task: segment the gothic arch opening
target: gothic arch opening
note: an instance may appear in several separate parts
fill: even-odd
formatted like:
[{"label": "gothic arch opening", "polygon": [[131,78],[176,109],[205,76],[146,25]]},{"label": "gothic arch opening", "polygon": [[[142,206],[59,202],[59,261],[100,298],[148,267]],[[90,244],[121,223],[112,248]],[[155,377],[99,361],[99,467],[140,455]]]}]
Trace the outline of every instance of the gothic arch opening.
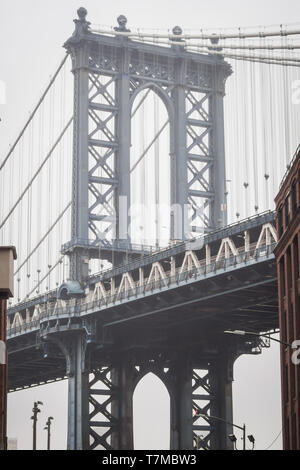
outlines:
[{"label": "gothic arch opening", "polygon": [[148,373],[138,384],[134,392],[133,399],[133,423],[134,445],[134,450],[170,450],[170,397],[167,389],[161,380],[157,376],[152,373]]},{"label": "gothic arch opening", "polygon": [[131,238],[134,243],[159,247],[169,245],[170,236],[171,176],[170,141],[170,120],[168,111],[165,104],[154,88],[149,87],[141,90],[134,98],[131,113],[131,143],[130,166],[131,202]]}]

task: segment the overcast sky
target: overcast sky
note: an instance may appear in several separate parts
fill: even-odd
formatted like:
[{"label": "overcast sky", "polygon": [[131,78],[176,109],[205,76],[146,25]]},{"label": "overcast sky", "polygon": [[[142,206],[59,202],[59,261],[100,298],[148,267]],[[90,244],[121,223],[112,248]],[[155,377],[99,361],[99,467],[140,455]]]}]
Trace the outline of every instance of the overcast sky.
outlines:
[{"label": "overcast sky", "polygon": [[[184,28],[212,28],[292,23],[300,14],[299,0],[263,0],[240,1],[208,0],[153,0],[149,1],[135,0],[112,0],[108,2],[97,0],[87,0],[82,4],[72,0],[59,1],[55,0],[6,0],[1,4],[0,29],[0,79],[6,83],[7,98],[6,105],[0,105],[0,116],[2,120],[0,130],[1,148],[7,148],[17,134],[52,73],[63,56],[62,43],[73,33],[73,22],[78,6],[84,6],[89,11],[88,20],[101,25],[115,25],[117,16],[122,13],[128,16],[128,27],[169,29],[178,24]],[[234,422],[241,425],[245,422],[250,433],[255,435],[258,449],[266,449],[281,431],[279,357],[278,347],[273,345],[270,350],[265,350],[262,356],[244,356],[237,361],[235,369],[234,396]],[[46,434],[42,430],[48,416],[54,416],[53,433],[53,447],[59,449],[66,448],[67,389],[65,381],[60,383],[15,393],[9,396],[8,437],[17,437],[19,449],[29,449],[31,445],[32,422],[30,418],[33,401],[37,399],[44,402],[43,410],[39,417],[39,429],[38,448],[46,448]],[[168,448],[168,398],[160,383],[148,376],[139,389],[135,402],[136,448]],[[281,449],[280,437],[271,449]],[[159,418],[161,424],[157,430],[154,421]]]}]

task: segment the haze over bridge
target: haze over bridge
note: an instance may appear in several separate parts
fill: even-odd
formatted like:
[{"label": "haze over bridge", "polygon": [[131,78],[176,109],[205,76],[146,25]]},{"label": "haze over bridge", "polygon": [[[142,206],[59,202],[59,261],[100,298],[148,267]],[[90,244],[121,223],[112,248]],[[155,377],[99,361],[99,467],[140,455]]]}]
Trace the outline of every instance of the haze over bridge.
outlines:
[{"label": "haze over bridge", "polygon": [[[187,37],[177,28],[166,38],[145,39],[129,31],[122,16],[116,30],[98,32],[87,23],[85,10],[80,10],[75,32],[65,45],[72,58],[75,81],[74,115],[60,131],[49,151],[28,180],[1,223],[2,229],[16,210],[22,218],[21,202],[26,194],[30,221],[35,208],[46,215],[46,198],[50,195],[50,214],[48,228],[34,243],[29,241],[32,234],[27,226],[27,246],[16,273],[19,303],[9,309],[10,390],[69,377],[69,448],[132,448],[132,394],[135,386],[145,373],[153,371],[164,381],[171,395],[171,448],[191,448],[196,434],[204,434],[203,447],[226,448],[230,428],[198,416],[199,411],[232,421],[231,386],[233,361],[239,354],[257,352],[262,343],[253,340],[242,342],[223,336],[224,329],[246,326],[257,332],[277,329],[276,270],[272,250],[276,242],[275,215],[271,211],[227,226],[228,193],[225,174],[223,110],[224,81],[233,72],[223,57],[271,63],[282,68],[297,67],[298,55],[263,57],[244,52],[237,36],[238,54],[228,53],[225,42],[232,38],[201,37],[201,43],[189,45]],[[131,213],[126,209],[134,197],[144,203],[152,191],[141,187],[149,179],[156,206],[166,202],[183,209],[187,206],[187,231],[184,216],[171,212],[165,226],[171,243],[165,248],[158,246],[163,227],[160,213],[151,221],[155,227],[155,246],[133,240]],[[131,155],[130,116],[139,114],[150,95],[154,105],[152,113],[154,135],[149,144],[138,141],[142,152]],[[66,183],[60,172],[62,161],[50,163],[62,140],[72,128],[72,122],[74,126],[72,201],[57,209],[68,192],[57,187]],[[157,144],[168,129],[164,139],[169,142],[169,185],[164,193],[166,181]],[[39,200],[32,183],[39,182],[41,188],[46,180],[48,192]],[[239,181],[245,192],[245,212],[249,204],[250,185],[247,179]],[[264,173],[266,203],[270,198],[269,171]],[[151,149],[155,164],[151,171],[144,162]],[[63,244],[62,255],[56,258],[55,244]],[[155,94],[164,102],[164,112],[158,104]],[[71,242],[64,235],[71,226]],[[167,113],[167,120],[161,123],[160,114]],[[13,148],[1,170],[14,155]],[[254,199],[262,192],[253,187]],[[52,98],[52,121],[56,116]],[[65,59],[52,83],[65,66]],[[55,291],[49,288],[55,279]],[[40,176],[46,167],[48,175]],[[255,200],[255,213],[260,208]],[[52,186],[51,171],[56,186]]]}]

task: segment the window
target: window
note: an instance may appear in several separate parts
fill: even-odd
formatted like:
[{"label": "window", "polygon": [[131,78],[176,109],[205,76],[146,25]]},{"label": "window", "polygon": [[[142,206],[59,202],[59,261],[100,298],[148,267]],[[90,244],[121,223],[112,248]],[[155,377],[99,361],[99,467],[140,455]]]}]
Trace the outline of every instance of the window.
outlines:
[{"label": "window", "polygon": [[284,256],[282,256],[280,260],[280,279],[281,291],[281,295],[284,297],[286,293],[285,282],[285,273],[284,260]]},{"label": "window", "polygon": [[282,236],[283,232],[283,209],[281,205],[278,212],[278,225],[279,239]]},{"label": "window", "polygon": [[287,334],[288,342],[291,343],[295,340],[294,335],[294,310],[293,305],[294,304],[290,303],[289,308],[287,314]]},{"label": "window", "polygon": [[296,235],[293,241],[294,258],[295,268],[295,278],[298,279],[299,277],[299,256],[298,239],[298,235]]},{"label": "window", "polygon": [[290,195],[288,195],[285,200],[285,222],[286,228],[288,227],[290,220]]},{"label": "window", "polygon": [[296,180],[294,180],[292,187],[292,209],[293,215],[294,217],[297,207],[297,199],[296,184]]},{"label": "window", "polygon": [[287,250],[287,273],[288,284],[289,288],[292,288],[293,276],[292,270],[291,255],[291,246],[289,246]]},{"label": "window", "polygon": [[281,340],[285,342],[287,342],[287,335],[286,312],[287,311],[283,310],[280,324],[281,330]]}]

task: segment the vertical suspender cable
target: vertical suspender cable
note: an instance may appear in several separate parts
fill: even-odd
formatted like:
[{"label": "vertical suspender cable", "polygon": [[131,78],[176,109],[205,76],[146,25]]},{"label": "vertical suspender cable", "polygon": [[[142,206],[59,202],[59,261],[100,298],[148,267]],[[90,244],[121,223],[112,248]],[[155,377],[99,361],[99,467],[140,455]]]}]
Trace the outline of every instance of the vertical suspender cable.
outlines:
[{"label": "vertical suspender cable", "polygon": [[250,63],[250,79],[251,101],[251,107],[252,129],[252,151],[253,173],[254,199],[254,208],[256,213],[259,209],[258,202],[258,187],[259,183],[258,179],[257,162],[257,123],[256,119],[257,109],[257,104],[256,102],[257,98],[256,91],[255,70],[256,64]]},{"label": "vertical suspender cable", "polygon": [[242,68],[243,72],[242,76],[243,90],[243,98],[244,120],[244,160],[245,176],[243,185],[244,187],[244,194],[245,212],[244,217],[248,216],[248,198],[249,176],[248,168],[249,150],[249,143],[248,130],[249,126],[248,121],[248,116],[247,109],[248,111],[247,93],[248,77],[248,73],[247,69],[249,65],[243,61],[242,64]]},{"label": "vertical suspender cable", "polygon": [[30,115],[25,125],[18,136],[16,140],[10,149],[8,153],[5,158],[0,165],[0,172],[4,166],[13,152],[24,133],[34,116],[41,103],[42,103],[49,90],[54,82],[61,69],[65,63],[67,59],[68,55],[68,53],[67,53],[50,81],[49,84],[44,92],[41,97],[33,111]]},{"label": "vertical suspender cable", "polygon": [[[155,156],[155,161],[154,163],[155,167],[154,172],[155,170],[155,215],[156,231],[155,235],[156,241],[156,246],[159,247],[160,241],[160,231],[159,208],[160,197],[159,178],[160,173],[159,158],[159,136],[155,142],[154,146]],[[154,94],[154,132],[156,136],[159,129],[159,107],[158,98],[156,94]]]}]

